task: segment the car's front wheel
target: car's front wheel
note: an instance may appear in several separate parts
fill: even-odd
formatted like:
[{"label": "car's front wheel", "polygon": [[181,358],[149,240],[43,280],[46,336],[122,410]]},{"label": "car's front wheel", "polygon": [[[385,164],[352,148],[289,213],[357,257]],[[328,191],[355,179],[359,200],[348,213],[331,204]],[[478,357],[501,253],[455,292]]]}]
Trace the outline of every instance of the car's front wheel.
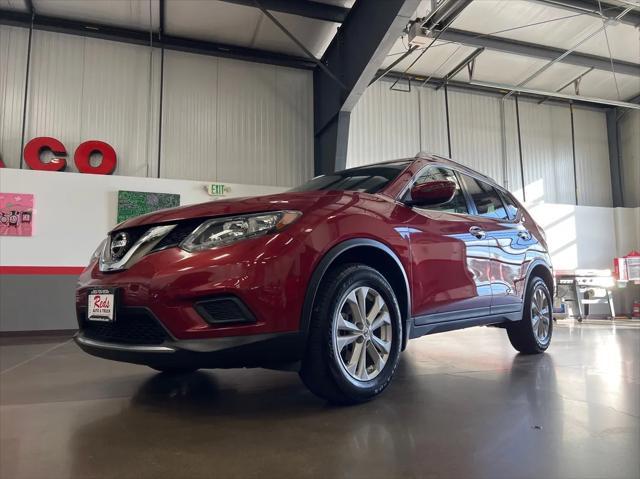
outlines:
[{"label": "car's front wheel", "polygon": [[366,401],[382,392],[390,382],[398,364],[402,334],[402,325],[399,307],[393,289],[382,275],[371,267],[360,264],[346,264],[331,270],[322,283],[314,305],[307,349],[300,373],[303,382],[315,394],[331,402],[342,404],[351,404]]},{"label": "car's front wheel", "polygon": [[551,295],[545,282],[539,277],[533,277],[528,284],[526,293],[522,320],[510,323],[506,327],[509,339],[513,347],[520,352],[526,354],[536,354],[544,352],[550,345],[553,329],[553,316]]}]

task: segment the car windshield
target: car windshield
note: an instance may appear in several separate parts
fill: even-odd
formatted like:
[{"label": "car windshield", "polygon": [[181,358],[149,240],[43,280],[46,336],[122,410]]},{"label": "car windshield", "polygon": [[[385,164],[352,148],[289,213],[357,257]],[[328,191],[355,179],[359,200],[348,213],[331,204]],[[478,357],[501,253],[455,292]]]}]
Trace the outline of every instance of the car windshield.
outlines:
[{"label": "car windshield", "polygon": [[349,169],[326,175],[319,176],[289,191],[296,192],[328,190],[353,191],[372,193],[378,192],[392,181],[409,165],[410,161],[398,161],[400,162],[387,163]]}]

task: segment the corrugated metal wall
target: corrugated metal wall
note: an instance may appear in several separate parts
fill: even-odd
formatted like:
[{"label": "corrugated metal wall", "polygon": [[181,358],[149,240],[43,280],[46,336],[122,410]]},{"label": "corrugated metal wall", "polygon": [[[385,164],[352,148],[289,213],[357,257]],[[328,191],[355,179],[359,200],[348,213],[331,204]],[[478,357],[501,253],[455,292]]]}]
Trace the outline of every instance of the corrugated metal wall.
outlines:
[{"label": "corrugated metal wall", "polygon": [[445,94],[443,88],[437,91],[429,88],[417,88],[419,98],[420,116],[420,151],[428,152],[445,156],[449,156],[447,134]]},{"label": "corrugated metal wall", "polygon": [[[606,120],[606,114],[602,111],[598,111],[574,106],[574,134],[575,142],[578,201],[578,205],[597,206],[612,206],[611,170],[609,159],[608,138]],[[640,129],[637,133],[640,135]]]},{"label": "corrugated metal wall", "polygon": [[554,203],[564,203],[575,204],[575,190],[573,168],[573,153],[570,110],[568,105],[544,104],[540,105],[535,101],[519,100],[522,149],[526,195],[527,201],[532,202],[544,201]]},{"label": "corrugated metal wall", "polygon": [[640,207],[640,111],[636,110],[631,110],[626,112],[619,121],[620,137],[620,148],[621,160],[623,199],[624,206],[629,207]]},{"label": "corrugated metal wall", "polygon": [[280,185],[297,185],[312,176],[313,134],[312,78],[310,72],[212,57],[205,57],[186,53],[167,51],[165,55],[163,110],[163,146],[161,160],[161,170],[164,177],[188,179],[204,179],[253,184]]},{"label": "corrugated metal wall", "polygon": [[[410,92],[391,90],[389,82],[380,81],[369,87],[352,112],[347,158],[347,166],[354,166],[363,165],[396,158],[410,157],[415,155],[421,149],[420,124],[420,109],[417,89],[413,88]],[[406,88],[406,85],[400,85],[396,88]],[[445,130],[445,145],[446,143],[446,128]]]},{"label": "corrugated metal wall", "polygon": [[131,176],[148,176],[157,161],[157,133],[159,61],[158,52],[154,52],[154,59],[150,48],[75,36],[34,30],[33,37],[26,129],[26,139],[38,136],[54,136],[65,145],[69,153],[68,170],[77,171],[71,156],[80,143],[89,139],[106,141],[114,148],[118,156],[118,167],[115,174]]},{"label": "corrugated metal wall", "polygon": [[26,68],[28,44],[28,30],[0,25],[0,153],[6,166],[18,168],[20,161],[21,136]]},{"label": "corrugated metal wall", "polygon": [[522,189],[518,179],[519,165],[519,158],[515,117],[515,102],[511,99],[504,101],[497,97],[453,90],[448,91],[452,150],[451,157],[460,162],[492,178],[499,183],[519,193]]},{"label": "corrugated metal wall", "polygon": [[[311,72],[260,64],[175,52],[165,52],[163,96],[162,139],[159,138],[160,106],[161,51],[147,47],[34,30],[33,34],[25,136],[26,140],[39,136],[52,136],[63,142],[68,152],[68,170],[75,171],[72,154],[81,142],[90,139],[103,140],[113,146],[118,156],[117,174],[131,176],[158,176],[172,178],[288,186],[296,185],[310,178],[313,172],[313,80]],[[0,26],[0,114],[0,149],[8,166],[18,167],[21,136],[28,30]],[[158,143],[162,151],[158,169]]]},{"label": "corrugated metal wall", "polygon": [[166,51],[164,61],[161,176],[169,178],[212,180],[217,179],[217,143],[218,59],[213,57],[203,57],[185,53]]},{"label": "corrugated metal wall", "polygon": [[[390,82],[383,79],[368,89],[352,113],[347,162],[348,167],[409,156],[420,150],[448,156],[446,113],[444,89],[435,90],[430,87],[413,87],[410,93],[389,90]],[[500,96],[469,92],[448,88],[448,100],[452,158],[491,177],[522,198],[522,184],[515,98],[504,100]],[[575,191],[570,106],[548,103],[542,104],[520,99],[519,104],[524,181],[527,202],[540,201],[575,204]],[[603,111],[576,107],[574,111],[578,204],[597,206],[612,206],[605,113]]]}]

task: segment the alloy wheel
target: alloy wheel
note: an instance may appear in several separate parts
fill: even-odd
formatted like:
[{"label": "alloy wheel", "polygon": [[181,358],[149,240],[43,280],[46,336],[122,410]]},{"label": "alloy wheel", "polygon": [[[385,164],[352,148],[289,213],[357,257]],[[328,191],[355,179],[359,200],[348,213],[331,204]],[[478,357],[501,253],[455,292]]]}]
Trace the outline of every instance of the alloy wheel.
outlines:
[{"label": "alloy wheel", "polygon": [[340,366],[351,377],[360,381],[370,381],[380,374],[388,360],[391,348],[393,331],[388,307],[381,294],[373,288],[361,286],[353,289],[343,298],[336,311],[334,319],[332,332],[335,355]]},{"label": "alloy wheel", "polygon": [[547,296],[542,288],[538,286],[533,293],[531,303],[531,314],[532,328],[537,341],[541,344],[545,344],[550,340],[551,317],[551,309],[548,297]]}]

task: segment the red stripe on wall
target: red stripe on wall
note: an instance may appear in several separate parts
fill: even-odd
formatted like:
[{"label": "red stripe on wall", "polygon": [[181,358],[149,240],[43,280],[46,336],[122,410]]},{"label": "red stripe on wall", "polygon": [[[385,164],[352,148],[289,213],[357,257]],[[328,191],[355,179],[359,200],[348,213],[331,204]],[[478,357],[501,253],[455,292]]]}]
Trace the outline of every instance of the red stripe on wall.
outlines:
[{"label": "red stripe on wall", "polygon": [[83,266],[79,267],[69,266],[0,266],[0,275],[78,275],[86,268]]}]

